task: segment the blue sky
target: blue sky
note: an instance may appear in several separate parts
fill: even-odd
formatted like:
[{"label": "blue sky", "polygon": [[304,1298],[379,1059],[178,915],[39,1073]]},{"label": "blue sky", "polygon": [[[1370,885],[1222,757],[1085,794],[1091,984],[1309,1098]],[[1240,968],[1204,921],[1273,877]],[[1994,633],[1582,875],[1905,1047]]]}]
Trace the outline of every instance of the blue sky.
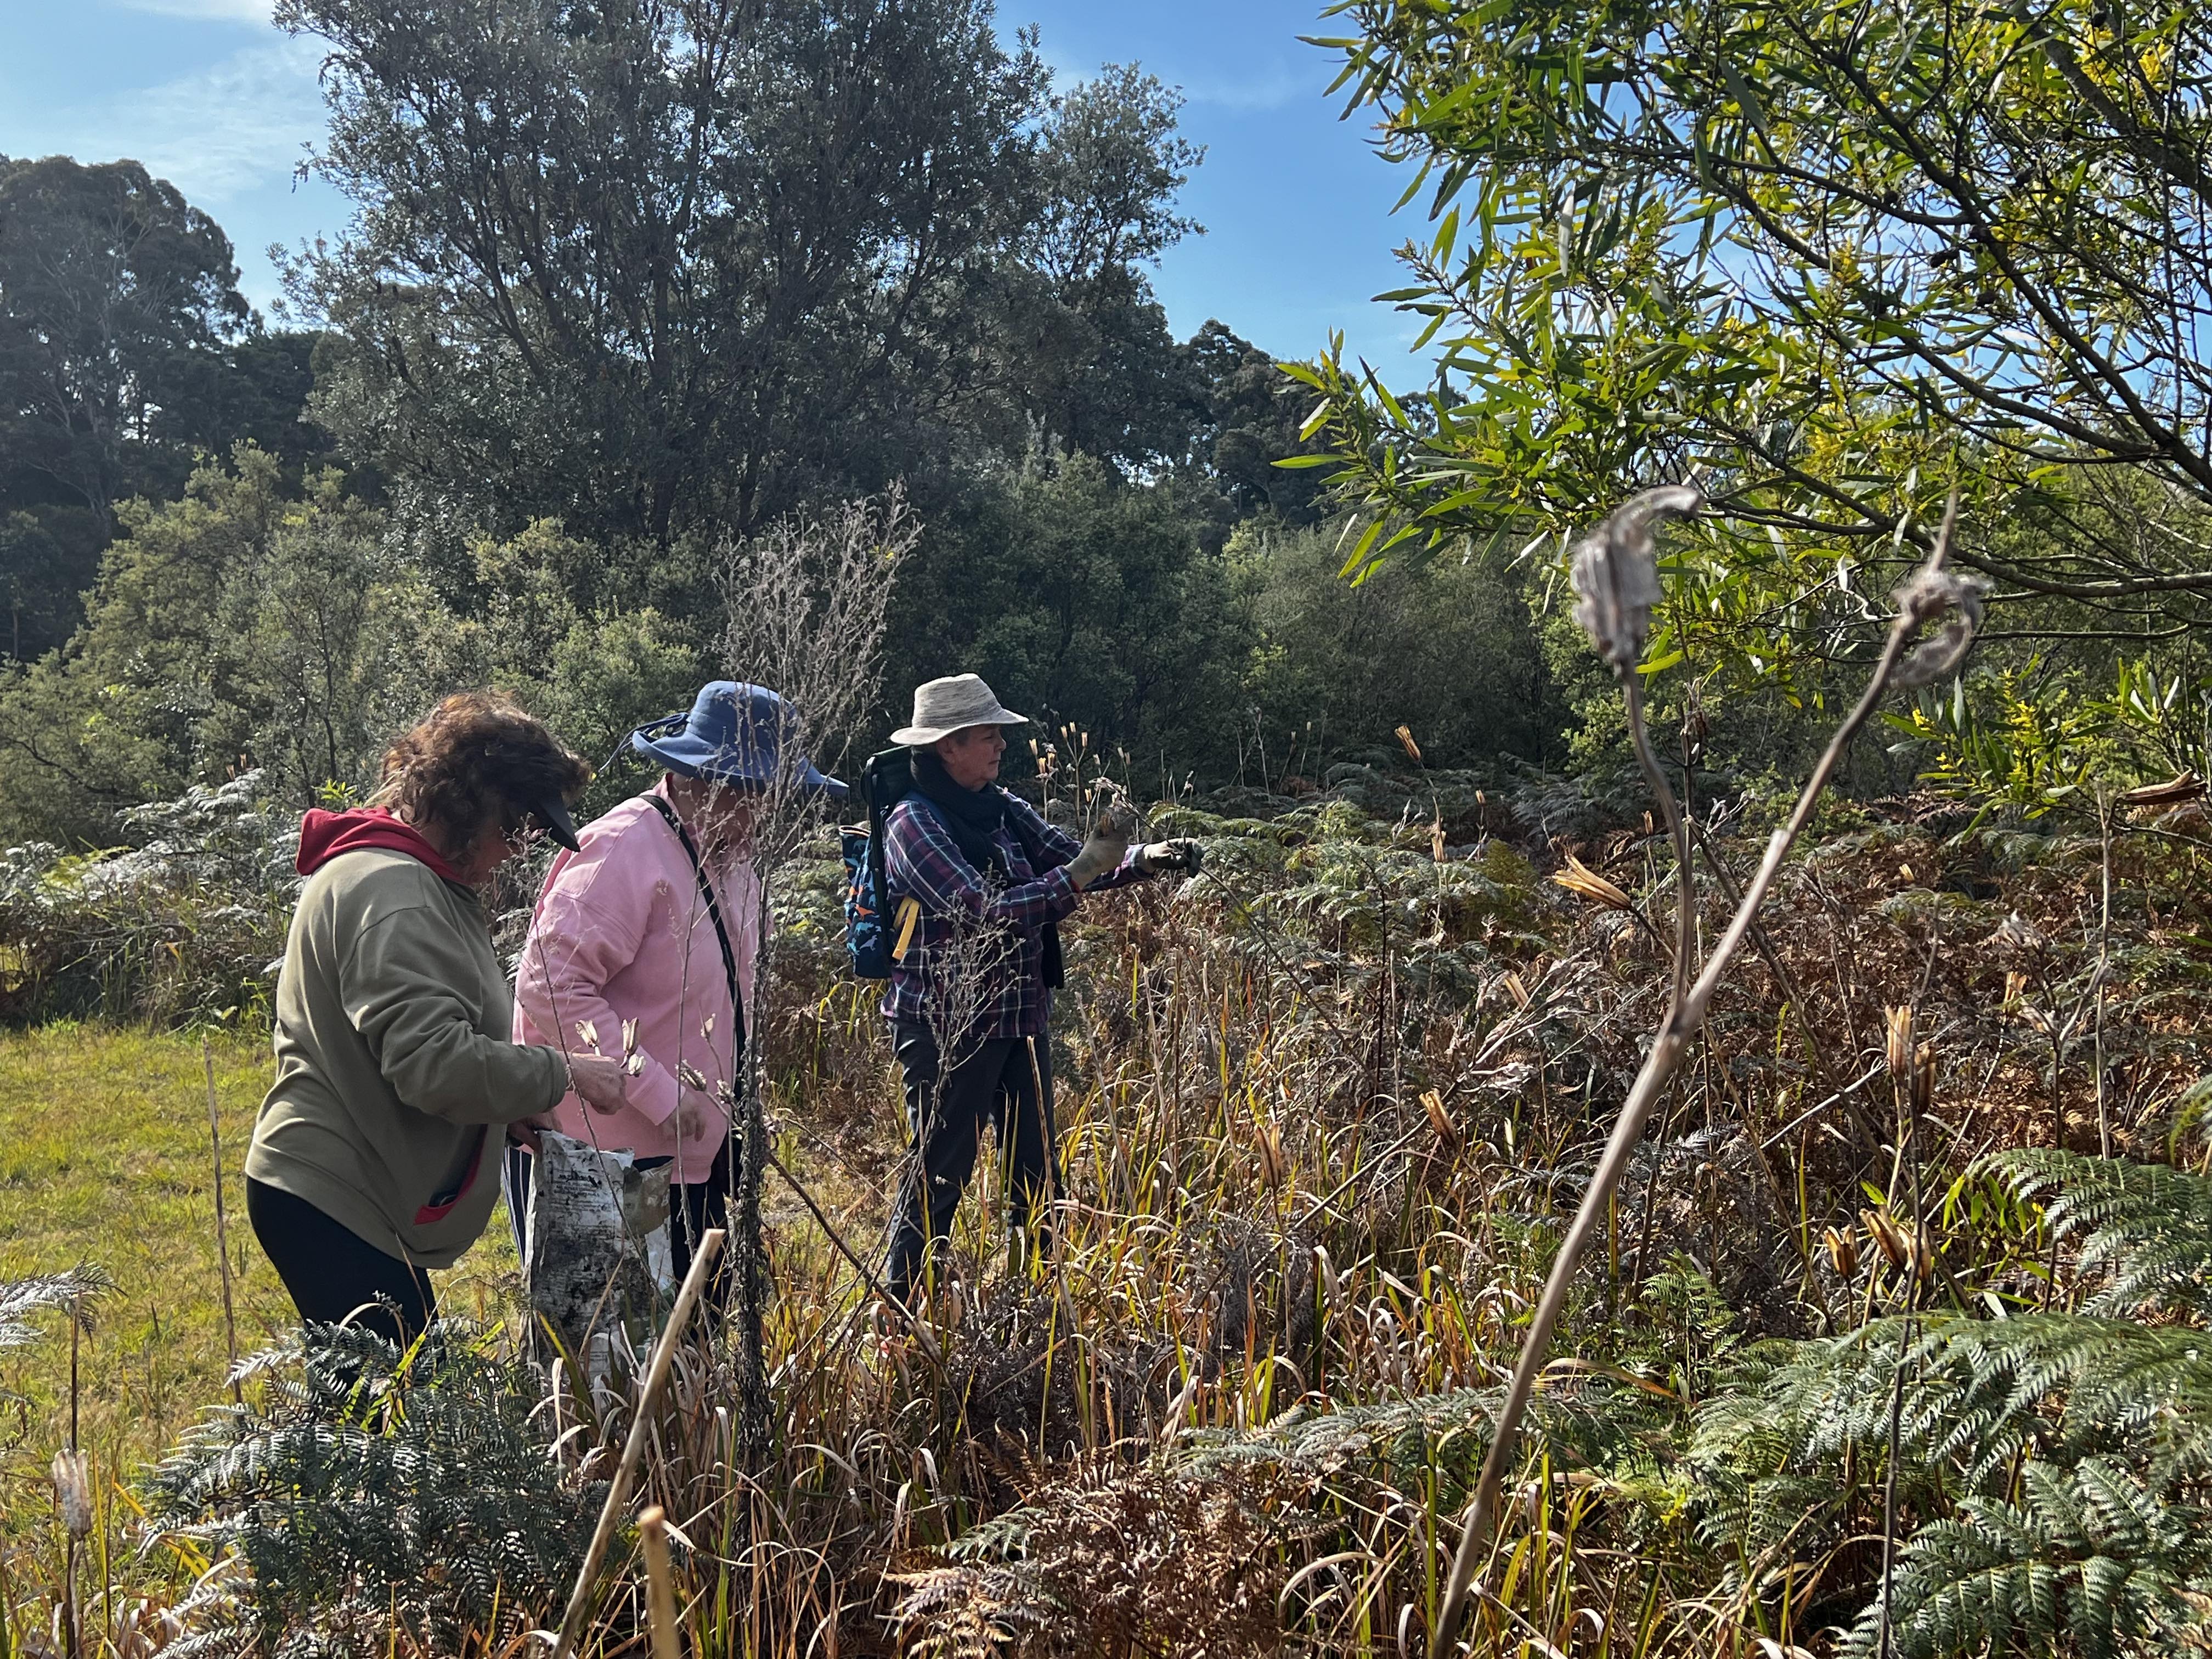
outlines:
[{"label": "blue sky", "polygon": [[[1186,336],[1215,316],[1279,356],[1311,356],[1335,327],[1395,381],[1422,378],[1405,356],[1416,326],[1370,297],[1401,282],[1390,252],[1420,226],[1420,206],[1390,213],[1406,179],[1370,154],[1362,125],[1337,118],[1340,102],[1324,96],[1335,62],[1297,37],[1322,32],[1314,0],[999,0],[1002,27],[1037,23],[1044,54],[1062,79],[1085,77],[1106,62],[1137,61],[1187,94],[1184,132],[1209,152],[1186,193],[1185,208],[1208,229],[1169,253],[1154,278],[1175,331]],[[0,154],[138,159],[216,216],[236,244],[246,295],[264,309],[278,291],[264,248],[338,230],[347,204],[319,181],[295,182],[294,168],[323,128],[314,42],[286,39],[268,24],[269,0],[0,0]]]}]

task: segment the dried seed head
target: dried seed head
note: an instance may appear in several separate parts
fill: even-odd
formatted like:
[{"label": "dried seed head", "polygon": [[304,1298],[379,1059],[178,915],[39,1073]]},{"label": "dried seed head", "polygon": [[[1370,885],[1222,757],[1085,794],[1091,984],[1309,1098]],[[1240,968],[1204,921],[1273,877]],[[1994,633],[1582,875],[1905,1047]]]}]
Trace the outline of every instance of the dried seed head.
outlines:
[{"label": "dried seed head", "polygon": [[1874,1242],[1893,1269],[1903,1270],[1911,1258],[1911,1250],[1905,1235],[1890,1213],[1886,1205],[1876,1209],[1862,1211],[1862,1219]]},{"label": "dried seed head", "polygon": [[1439,1092],[1432,1089],[1423,1092],[1419,1099],[1439,1139],[1447,1145],[1455,1144],[1457,1137]]},{"label": "dried seed head", "polygon": [[1425,765],[1422,755],[1409,727],[1402,724],[1395,728],[1395,733],[1405,751],[1417,766]]},{"label": "dried seed head", "polygon": [[595,1024],[589,1020],[581,1020],[575,1023],[575,1029],[580,1041],[595,1054],[599,1052],[599,1039]]},{"label": "dried seed head", "polygon": [[1553,875],[1554,884],[1594,902],[1621,912],[1632,912],[1634,907],[1630,896],[1615,884],[1587,867],[1578,858],[1571,854],[1566,858],[1566,867]]},{"label": "dried seed head", "polygon": [[697,1070],[687,1062],[679,1061],[677,1069],[678,1080],[684,1086],[703,1092],[708,1091],[709,1086],[707,1079]]},{"label": "dried seed head", "polygon": [[1632,671],[1650,635],[1650,611],[1662,595],[1656,571],[1653,532],[1661,519],[1692,515],[1704,507],[1704,496],[1695,489],[1680,485],[1648,489],[1626,502],[1577,546],[1571,561],[1571,579],[1578,599],[1572,615],[1606,659],[1620,673]]},{"label": "dried seed head", "polygon": [[1856,1242],[1851,1236],[1830,1226],[1824,1231],[1823,1242],[1835,1272],[1841,1278],[1848,1279],[1855,1273],[1858,1261]]},{"label": "dried seed head", "polygon": [[51,1474],[65,1530],[72,1539],[82,1540],[90,1534],[93,1522],[92,1498],[88,1455],[84,1451],[64,1449],[55,1454]]},{"label": "dried seed head", "polygon": [[1905,627],[1916,633],[1942,615],[1949,617],[1939,633],[1918,643],[1894,670],[1891,683],[1899,689],[1911,690],[1946,678],[1957,671],[1970,650],[1984,618],[1986,586],[1978,580],[1931,566],[1922,567],[1893,593]]},{"label": "dried seed head", "polygon": [[2019,1004],[2028,985],[2028,976],[2025,972],[2015,970],[2008,972],[2005,981],[2003,1004],[2008,1007]]},{"label": "dried seed head", "polygon": [[1270,1121],[1260,1124],[1257,1136],[1262,1176],[1270,1190],[1279,1189],[1287,1170],[1277,1127]]},{"label": "dried seed head", "polygon": [[1901,1080],[1909,1075],[1913,1051],[1914,1025],[1913,1010],[1909,1006],[1892,1006],[1886,1011],[1887,1032],[1887,1064],[1893,1078]]},{"label": "dried seed head", "polygon": [[1919,1043],[1915,1052],[1912,1079],[1912,1098],[1916,1111],[1924,1115],[1932,1106],[1938,1062],[1937,1050],[1932,1042]]},{"label": "dried seed head", "polygon": [[635,1018],[626,1018],[622,1023],[622,1034],[623,1049],[625,1055],[634,1054],[637,1048],[639,1021]]}]

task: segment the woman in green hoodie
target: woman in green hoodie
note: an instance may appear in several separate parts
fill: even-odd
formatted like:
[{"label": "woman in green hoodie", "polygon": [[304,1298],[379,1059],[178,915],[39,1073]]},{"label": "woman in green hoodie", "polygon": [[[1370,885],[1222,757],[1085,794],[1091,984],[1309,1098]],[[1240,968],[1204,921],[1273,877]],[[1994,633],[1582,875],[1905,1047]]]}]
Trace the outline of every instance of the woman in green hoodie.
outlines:
[{"label": "woman in green hoodie", "polygon": [[246,1163],[248,1217],[304,1320],[331,1323],[368,1306],[359,1322],[409,1341],[435,1316],[428,1269],[450,1267],[485,1228],[498,1188],[495,1128],[523,1135],[572,1088],[594,1109],[612,1112],[623,1104],[620,1060],[510,1042],[511,990],[495,953],[477,890],[537,827],[572,849],[577,844],[567,807],[590,777],[590,769],[511,701],[493,694],[452,695],[387,751],[374,806],[343,812],[309,811],[303,821],[297,866],[306,879],[290,928],[276,999],[276,1079],[263,1106]]}]

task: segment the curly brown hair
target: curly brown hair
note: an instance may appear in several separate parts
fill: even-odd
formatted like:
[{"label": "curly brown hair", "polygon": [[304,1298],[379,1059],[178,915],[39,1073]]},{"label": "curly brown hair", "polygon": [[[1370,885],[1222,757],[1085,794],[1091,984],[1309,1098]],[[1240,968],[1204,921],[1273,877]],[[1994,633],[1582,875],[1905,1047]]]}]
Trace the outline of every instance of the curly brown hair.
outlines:
[{"label": "curly brown hair", "polygon": [[552,798],[572,803],[593,776],[592,767],[559,742],[545,726],[505,694],[470,690],[445,696],[426,719],[399,737],[386,752],[373,804],[391,808],[456,855],[472,843],[483,829],[495,822],[510,835],[527,823],[535,803]]}]

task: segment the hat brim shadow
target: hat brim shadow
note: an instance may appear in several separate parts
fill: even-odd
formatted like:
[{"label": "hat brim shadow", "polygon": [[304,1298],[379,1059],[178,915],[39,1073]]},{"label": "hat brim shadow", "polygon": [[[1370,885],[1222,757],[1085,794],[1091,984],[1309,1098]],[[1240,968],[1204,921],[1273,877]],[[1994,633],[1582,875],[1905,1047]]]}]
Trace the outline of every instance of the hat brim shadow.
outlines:
[{"label": "hat brim shadow", "polygon": [[[765,787],[780,781],[773,770],[763,771],[756,762],[741,754],[717,749],[681,738],[662,742],[634,734],[631,748],[681,775],[735,787]],[[842,800],[850,794],[849,786],[823,774],[807,761],[792,780],[806,790]]]}]

